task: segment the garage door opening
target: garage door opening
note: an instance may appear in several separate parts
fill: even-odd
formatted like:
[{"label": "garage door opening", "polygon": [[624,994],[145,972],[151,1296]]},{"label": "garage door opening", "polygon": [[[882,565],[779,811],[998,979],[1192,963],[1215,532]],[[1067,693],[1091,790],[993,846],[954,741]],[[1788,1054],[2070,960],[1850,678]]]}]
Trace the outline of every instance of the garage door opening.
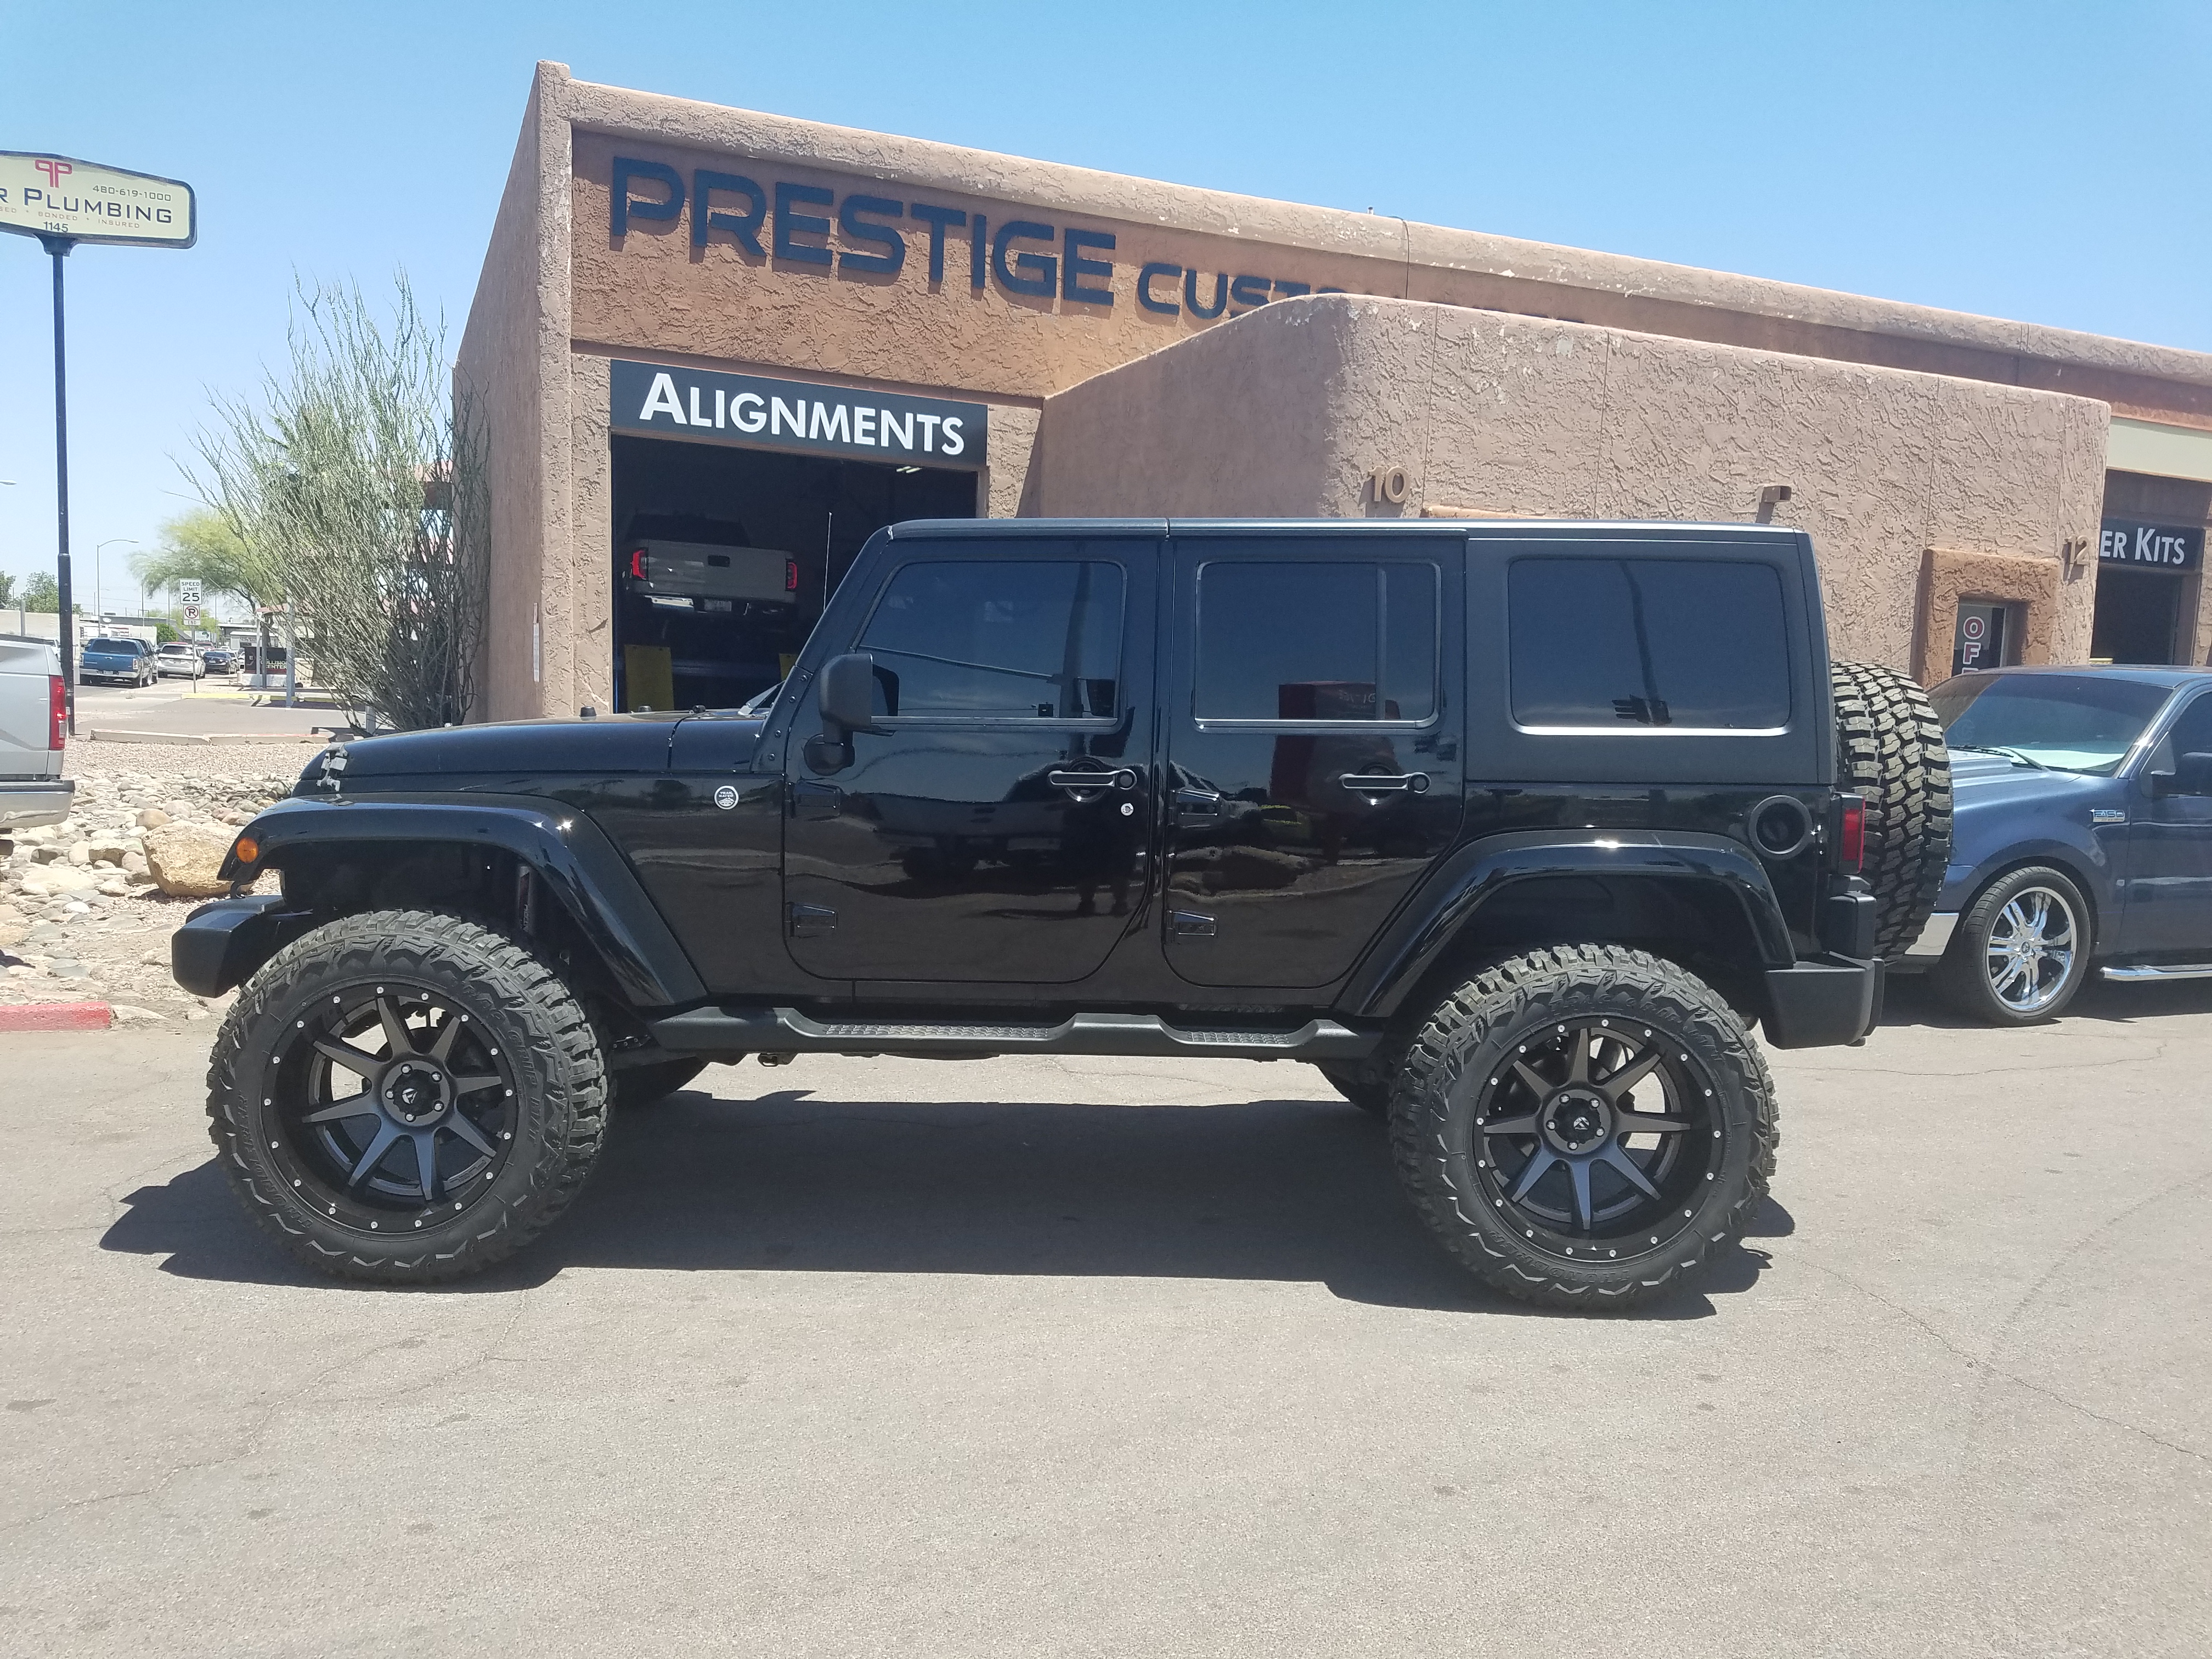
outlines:
[{"label": "garage door opening", "polygon": [[2107,565],[2099,570],[2094,614],[2091,658],[2116,664],[2163,665],[2186,660],[2180,644],[2185,592],[2194,586],[2183,573]]},{"label": "garage door opening", "polygon": [[975,517],[979,477],[975,472],[838,459],[660,439],[612,438],[615,543],[611,552],[613,684],[618,709],[733,708],[781,679],[852,560],[875,530],[907,519]]}]

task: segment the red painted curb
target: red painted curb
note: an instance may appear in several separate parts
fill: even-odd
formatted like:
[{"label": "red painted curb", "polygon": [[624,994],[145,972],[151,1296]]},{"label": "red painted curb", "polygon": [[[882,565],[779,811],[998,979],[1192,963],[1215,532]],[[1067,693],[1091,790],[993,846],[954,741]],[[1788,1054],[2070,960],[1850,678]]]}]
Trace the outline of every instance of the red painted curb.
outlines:
[{"label": "red painted curb", "polygon": [[0,1032],[49,1031],[106,1030],[113,1024],[111,1006],[104,1002],[76,1002],[9,1006],[0,1006]]}]

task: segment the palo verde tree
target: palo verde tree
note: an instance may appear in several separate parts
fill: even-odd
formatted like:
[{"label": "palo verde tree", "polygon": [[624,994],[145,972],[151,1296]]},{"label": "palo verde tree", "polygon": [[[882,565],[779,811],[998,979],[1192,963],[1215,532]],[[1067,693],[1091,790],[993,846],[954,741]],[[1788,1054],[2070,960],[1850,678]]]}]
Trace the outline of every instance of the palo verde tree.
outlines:
[{"label": "palo verde tree", "polygon": [[254,562],[266,565],[296,616],[319,678],[350,706],[401,729],[462,720],[473,703],[487,597],[488,507],[483,434],[471,396],[453,386],[442,325],[422,318],[403,273],[387,319],[376,315],[355,284],[301,285],[296,296],[286,369],[266,375],[256,398],[217,399],[216,422],[198,439],[198,467],[187,472]]},{"label": "palo verde tree", "polygon": [[173,592],[181,580],[198,580],[207,596],[228,595],[252,609],[281,605],[286,595],[277,565],[249,546],[222,514],[204,507],[178,514],[161,524],[158,546],[132,557],[129,563],[135,577],[148,593]]}]

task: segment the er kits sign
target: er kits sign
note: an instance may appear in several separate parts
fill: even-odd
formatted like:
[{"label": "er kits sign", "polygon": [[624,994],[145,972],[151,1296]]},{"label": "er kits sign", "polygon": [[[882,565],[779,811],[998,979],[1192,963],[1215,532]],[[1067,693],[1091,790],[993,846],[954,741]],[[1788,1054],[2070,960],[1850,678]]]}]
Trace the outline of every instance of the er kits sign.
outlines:
[{"label": "er kits sign", "polygon": [[673,368],[618,360],[611,362],[611,425],[616,430],[893,464],[965,470],[982,469],[987,460],[988,407],[981,404],[930,398],[745,375]]},{"label": "er kits sign", "polygon": [[2176,571],[2195,570],[2202,568],[2206,531],[2201,526],[2172,526],[2107,519],[2103,521],[2100,544],[2100,560],[2103,563]]},{"label": "er kits sign", "polygon": [[196,203],[191,187],[179,181],[119,170],[68,158],[26,153],[0,152],[0,229],[45,238],[65,238],[71,241],[190,247],[197,239]]}]

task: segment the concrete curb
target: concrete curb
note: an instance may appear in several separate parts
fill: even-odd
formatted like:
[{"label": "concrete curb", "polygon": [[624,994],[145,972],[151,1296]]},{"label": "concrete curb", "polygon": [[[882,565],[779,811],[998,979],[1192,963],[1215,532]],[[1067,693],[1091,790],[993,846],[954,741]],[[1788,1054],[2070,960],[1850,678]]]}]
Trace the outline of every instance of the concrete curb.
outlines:
[{"label": "concrete curb", "polygon": [[0,1033],[108,1030],[113,1023],[111,1006],[104,1002],[76,1002],[0,1006]]},{"label": "concrete curb", "polygon": [[154,744],[241,745],[246,744],[327,744],[328,738],[303,733],[265,732],[191,734],[94,727],[87,734],[91,741],[127,744]]}]

